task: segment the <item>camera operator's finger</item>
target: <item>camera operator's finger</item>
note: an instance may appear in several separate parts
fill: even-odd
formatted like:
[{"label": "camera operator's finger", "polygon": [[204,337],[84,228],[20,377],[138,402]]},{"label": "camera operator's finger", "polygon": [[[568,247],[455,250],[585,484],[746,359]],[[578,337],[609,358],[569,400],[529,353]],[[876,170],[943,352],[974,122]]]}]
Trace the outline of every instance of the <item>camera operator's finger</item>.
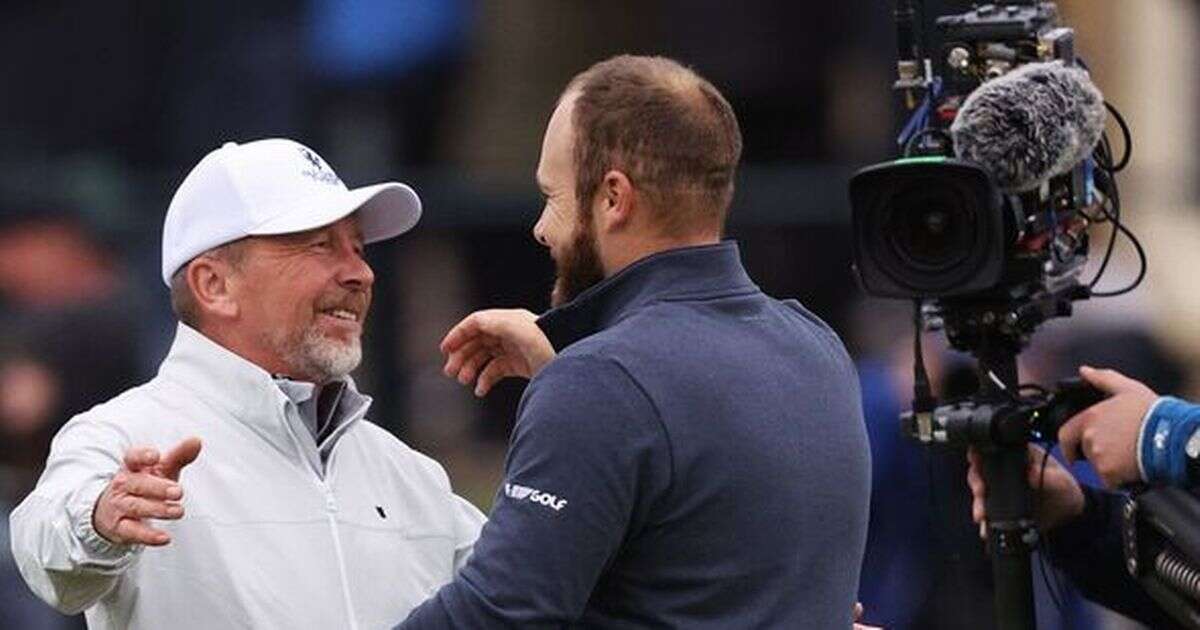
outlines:
[{"label": "camera operator's finger", "polygon": [[967,473],[967,482],[972,494],[972,520],[978,523],[982,522],[986,516],[985,511],[986,487],[983,480],[981,472],[982,461],[978,453],[973,448],[968,450],[968,457],[969,465]]},{"label": "camera operator's finger", "polygon": [[[1028,452],[1027,481],[1030,488],[1036,490],[1041,489],[1043,485],[1048,483],[1044,477],[1043,472],[1049,473],[1052,469],[1051,467],[1056,470],[1059,466],[1058,462],[1048,455],[1048,451],[1040,446],[1033,444],[1029,444],[1027,448]],[[1043,471],[1043,462],[1045,462],[1045,471]]]},{"label": "camera operator's finger", "polygon": [[1148,389],[1145,385],[1138,381],[1128,377],[1118,371],[1110,369],[1099,369],[1088,366],[1081,366],[1079,372],[1082,378],[1090,384],[1108,394],[1116,394],[1123,391],[1128,391],[1136,389]]},{"label": "camera operator's finger", "polygon": [[1068,463],[1074,463],[1080,456],[1080,445],[1085,431],[1092,420],[1094,413],[1093,408],[1088,408],[1072,417],[1059,428],[1058,435],[1058,440],[1064,457]]}]

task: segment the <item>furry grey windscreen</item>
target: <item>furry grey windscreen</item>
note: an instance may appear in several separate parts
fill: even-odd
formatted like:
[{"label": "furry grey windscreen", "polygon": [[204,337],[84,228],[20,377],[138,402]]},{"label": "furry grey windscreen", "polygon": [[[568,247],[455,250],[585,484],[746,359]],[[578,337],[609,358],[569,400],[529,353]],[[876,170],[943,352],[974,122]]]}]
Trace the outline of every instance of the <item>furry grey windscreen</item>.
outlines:
[{"label": "furry grey windscreen", "polygon": [[1102,95],[1085,70],[1055,61],[1027,64],[1003,76],[984,83],[967,97],[951,127],[957,157],[980,164],[989,171],[1003,191],[1016,193],[1035,189],[1050,178],[1066,173],[1090,154],[1104,130],[1106,113]]}]

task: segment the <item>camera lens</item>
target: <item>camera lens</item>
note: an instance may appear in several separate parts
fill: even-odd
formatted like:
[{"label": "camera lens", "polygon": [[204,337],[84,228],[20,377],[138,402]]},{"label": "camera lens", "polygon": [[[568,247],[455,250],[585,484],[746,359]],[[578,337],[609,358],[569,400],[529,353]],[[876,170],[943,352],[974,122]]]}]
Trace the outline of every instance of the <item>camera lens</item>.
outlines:
[{"label": "camera lens", "polygon": [[978,292],[996,286],[1004,272],[1007,248],[1005,202],[984,169],[972,163],[936,157],[919,158],[877,165],[859,171],[850,182],[855,267],[864,288],[870,294],[883,297],[944,297]]},{"label": "camera lens", "polygon": [[974,208],[952,184],[947,186],[947,182],[918,179],[896,193],[884,225],[884,231],[889,237],[888,244],[894,255],[912,268],[930,272],[949,269],[961,264],[969,257],[975,248],[976,229]]}]

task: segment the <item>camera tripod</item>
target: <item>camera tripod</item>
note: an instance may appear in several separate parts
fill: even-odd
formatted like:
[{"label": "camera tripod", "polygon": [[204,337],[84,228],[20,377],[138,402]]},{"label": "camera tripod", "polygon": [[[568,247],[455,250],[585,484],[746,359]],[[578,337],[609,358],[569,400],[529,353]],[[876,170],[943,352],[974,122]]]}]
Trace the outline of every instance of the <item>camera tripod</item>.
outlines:
[{"label": "camera tripod", "polygon": [[[1044,391],[1036,396],[1021,396],[1016,357],[1038,325],[1050,318],[1070,315],[1072,300],[1086,298],[1086,291],[1070,290],[1017,300],[1003,298],[956,300],[939,303],[940,313],[920,309],[916,315],[917,333],[916,394],[913,411],[902,416],[904,432],[925,443],[945,443],[973,447],[982,455],[982,474],[988,490],[986,501],[988,545],[995,588],[995,612],[998,627],[1005,630],[1031,630],[1036,628],[1030,557],[1039,537],[1033,518],[1030,488],[1027,483],[1028,443],[1035,437],[1053,439],[1064,420],[1101,399],[1103,395],[1079,381],[1063,381],[1053,393]],[[970,399],[940,406],[935,405],[920,356],[920,330],[944,327],[952,346],[975,356],[980,388]]]}]

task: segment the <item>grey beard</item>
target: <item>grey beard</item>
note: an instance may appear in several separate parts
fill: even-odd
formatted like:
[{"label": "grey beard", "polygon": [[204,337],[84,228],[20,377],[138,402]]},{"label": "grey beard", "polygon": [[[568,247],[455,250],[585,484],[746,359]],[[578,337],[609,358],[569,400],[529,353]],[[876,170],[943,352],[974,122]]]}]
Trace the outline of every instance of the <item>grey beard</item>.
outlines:
[{"label": "grey beard", "polygon": [[285,339],[277,338],[270,340],[273,346],[296,376],[303,375],[321,384],[341,379],[350,373],[360,364],[362,356],[361,341],[356,337],[351,342],[345,343],[325,337],[314,327],[308,327],[299,339]]}]

